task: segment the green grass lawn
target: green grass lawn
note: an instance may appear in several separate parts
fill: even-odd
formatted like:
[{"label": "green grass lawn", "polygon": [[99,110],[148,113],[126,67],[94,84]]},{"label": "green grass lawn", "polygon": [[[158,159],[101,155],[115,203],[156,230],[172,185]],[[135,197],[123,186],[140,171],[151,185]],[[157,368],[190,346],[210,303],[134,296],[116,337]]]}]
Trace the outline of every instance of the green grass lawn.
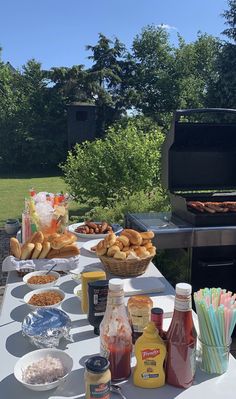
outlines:
[{"label": "green grass lawn", "polygon": [[[26,177],[8,178],[0,177],[0,227],[3,227],[6,219],[11,218],[17,218],[21,220],[21,215],[24,208],[24,199],[29,196],[29,189],[33,187],[37,192],[42,191],[47,191],[55,193],[61,191],[68,192],[68,189],[61,177],[57,176],[49,177],[35,177],[31,178]],[[70,212],[70,216],[78,216],[78,221],[81,220],[81,215],[83,215],[86,207],[79,205],[73,201],[69,206]]]}]

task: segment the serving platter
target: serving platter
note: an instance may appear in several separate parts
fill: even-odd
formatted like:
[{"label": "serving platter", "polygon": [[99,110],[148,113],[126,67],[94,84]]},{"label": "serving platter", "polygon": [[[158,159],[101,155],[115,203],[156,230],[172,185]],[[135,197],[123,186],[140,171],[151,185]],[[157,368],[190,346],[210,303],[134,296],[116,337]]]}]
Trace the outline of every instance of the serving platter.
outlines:
[{"label": "serving platter", "polygon": [[[88,234],[80,233],[75,231],[77,227],[84,225],[84,222],[79,222],[81,223],[76,223],[69,225],[67,229],[71,232],[73,233],[77,236],[81,238],[92,239],[104,238],[106,237],[108,233],[104,234]],[[123,229],[119,224],[111,224],[114,233],[118,235],[119,234],[120,234]],[[97,223],[101,223],[99,222],[94,222]]]}]

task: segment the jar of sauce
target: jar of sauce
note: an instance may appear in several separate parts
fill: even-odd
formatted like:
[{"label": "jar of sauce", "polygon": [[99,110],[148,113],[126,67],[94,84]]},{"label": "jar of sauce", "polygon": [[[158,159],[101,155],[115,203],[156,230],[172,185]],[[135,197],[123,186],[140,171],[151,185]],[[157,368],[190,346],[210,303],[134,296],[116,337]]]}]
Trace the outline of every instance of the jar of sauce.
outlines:
[{"label": "jar of sauce", "polygon": [[129,317],[132,331],[132,341],[134,345],[136,341],[141,335],[142,335],[145,327],[146,327],[150,320],[151,316],[151,309],[153,305],[153,302],[150,297],[143,295],[136,295],[131,297],[130,297],[127,304]]},{"label": "jar of sauce", "polygon": [[105,358],[101,356],[93,356],[88,359],[85,364],[86,369],[84,374],[85,386],[85,399],[110,399],[110,391],[111,377],[111,373],[109,369],[109,361]]}]

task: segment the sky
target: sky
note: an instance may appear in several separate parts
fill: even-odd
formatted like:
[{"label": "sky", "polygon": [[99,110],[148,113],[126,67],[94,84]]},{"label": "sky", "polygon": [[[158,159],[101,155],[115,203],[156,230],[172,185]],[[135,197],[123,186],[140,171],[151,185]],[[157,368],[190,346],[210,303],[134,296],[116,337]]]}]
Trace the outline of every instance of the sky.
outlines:
[{"label": "sky", "polygon": [[87,58],[90,53],[84,49],[87,44],[96,45],[98,38],[100,31],[112,40],[116,36],[130,50],[134,36],[141,33],[143,27],[152,24],[156,26],[163,24],[170,34],[170,42],[177,45],[177,31],[184,38],[187,43],[196,40],[198,31],[222,38],[221,32],[225,29],[224,18],[220,15],[227,7],[227,0],[1,0],[0,5],[0,47],[2,47],[1,61],[9,62],[16,68],[20,68],[30,59],[34,58],[42,64],[43,69],[49,69],[54,66],[65,66],[69,67],[83,63],[87,68],[91,63]]}]

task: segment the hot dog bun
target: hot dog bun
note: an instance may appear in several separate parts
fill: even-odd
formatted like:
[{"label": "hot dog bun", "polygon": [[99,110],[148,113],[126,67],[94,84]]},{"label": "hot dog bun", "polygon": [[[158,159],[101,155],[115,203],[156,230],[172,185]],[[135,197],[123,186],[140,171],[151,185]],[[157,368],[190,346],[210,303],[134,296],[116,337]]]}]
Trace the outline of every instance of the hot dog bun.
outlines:
[{"label": "hot dog bun", "polygon": [[19,259],[20,259],[21,255],[21,247],[19,242],[15,237],[11,237],[10,240],[10,253],[15,257]]},{"label": "hot dog bun", "polygon": [[34,249],[35,245],[36,244],[30,243],[26,243],[22,246],[21,251],[21,255],[20,259],[24,260],[32,258],[31,257],[31,255]]},{"label": "hot dog bun", "polygon": [[38,242],[36,242],[35,245],[33,252],[31,256],[31,259],[37,259],[42,250],[42,244]]},{"label": "hot dog bun", "polygon": [[42,246],[42,250],[38,258],[41,259],[42,259],[46,258],[51,248],[51,246],[50,242],[47,242],[47,241],[43,243]]},{"label": "hot dog bun", "polygon": [[72,245],[69,245],[59,249],[51,249],[47,256],[48,259],[57,258],[66,258],[75,256],[79,255],[80,251],[78,247],[76,245],[70,244]]},{"label": "hot dog bun", "polygon": [[62,234],[58,237],[55,238],[51,240],[51,245],[52,249],[53,249],[57,250],[69,245],[75,242],[76,240],[76,236],[72,233],[67,232],[63,234]]}]

